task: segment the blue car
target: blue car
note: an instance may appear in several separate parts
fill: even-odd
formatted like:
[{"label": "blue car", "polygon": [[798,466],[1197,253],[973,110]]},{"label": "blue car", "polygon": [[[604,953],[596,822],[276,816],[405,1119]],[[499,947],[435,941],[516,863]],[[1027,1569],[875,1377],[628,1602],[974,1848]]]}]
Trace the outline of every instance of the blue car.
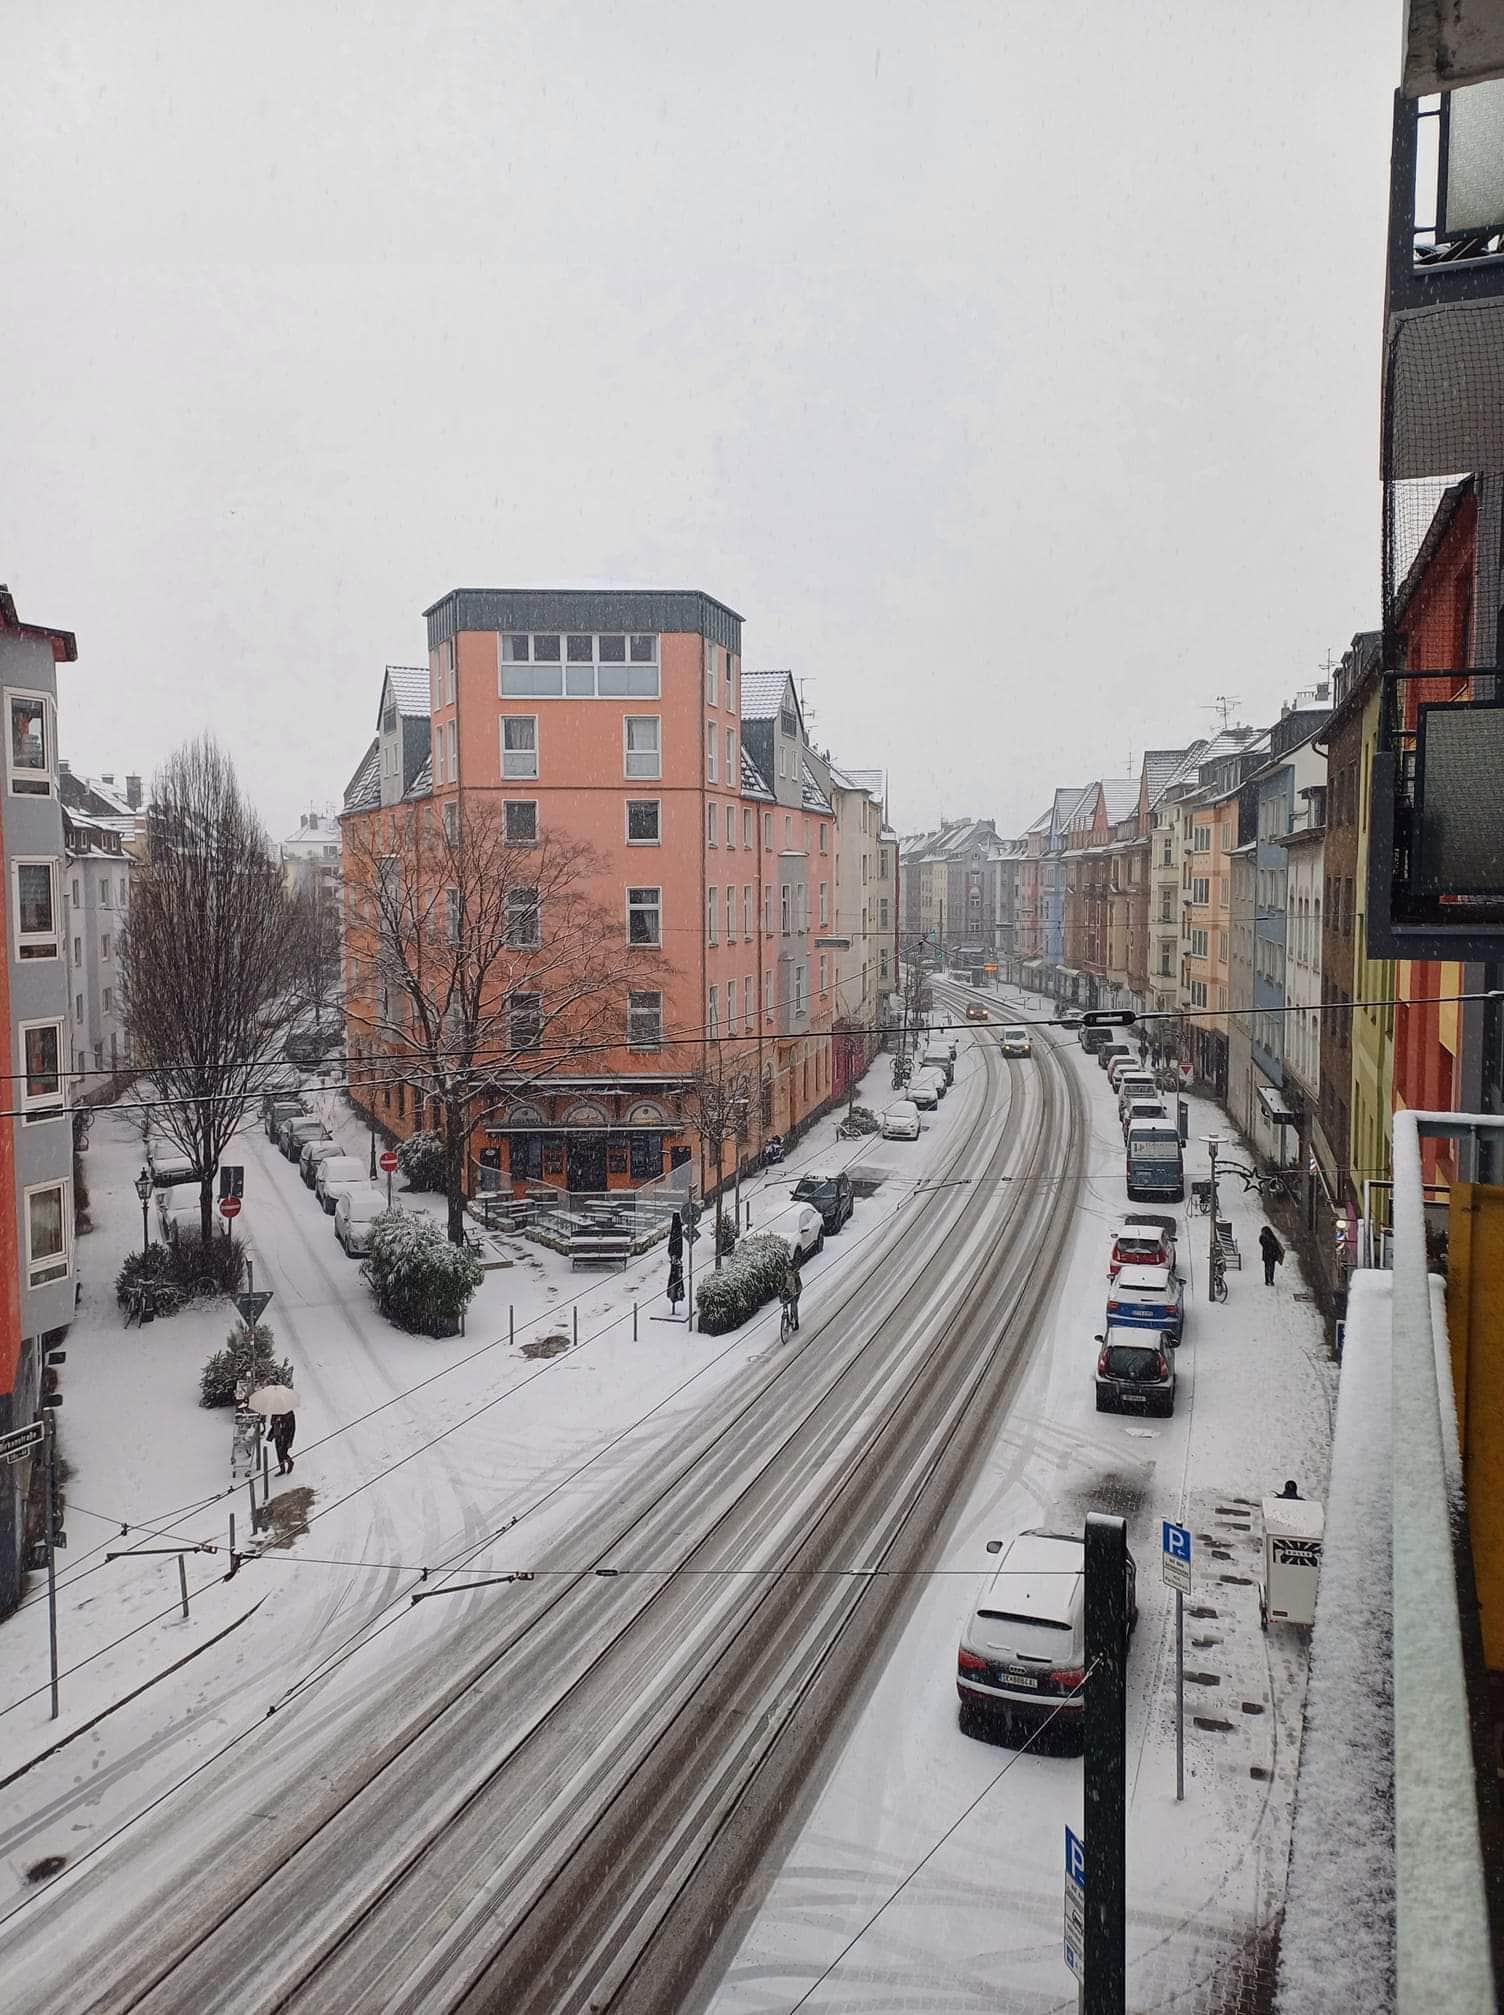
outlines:
[{"label": "blue car", "polygon": [[1146,1328],[1162,1332],[1167,1344],[1174,1347],[1181,1341],[1184,1317],[1183,1283],[1169,1268],[1162,1266],[1122,1266],[1110,1287],[1105,1318],[1110,1326]]}]

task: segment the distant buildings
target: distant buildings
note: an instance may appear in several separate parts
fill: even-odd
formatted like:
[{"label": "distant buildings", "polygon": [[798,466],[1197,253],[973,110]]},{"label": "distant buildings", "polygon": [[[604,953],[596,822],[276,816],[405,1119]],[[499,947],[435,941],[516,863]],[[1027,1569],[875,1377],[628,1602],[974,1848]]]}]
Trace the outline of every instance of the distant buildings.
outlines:
[{"label": "distant buildings", "polygon": [[296,831],[280,843],[280,853],[286,885],[292,894],[321,892],[332,900],[337,899],[340,883],[340,830],[337,818],[331,813],[310,811],[301,815]]}]

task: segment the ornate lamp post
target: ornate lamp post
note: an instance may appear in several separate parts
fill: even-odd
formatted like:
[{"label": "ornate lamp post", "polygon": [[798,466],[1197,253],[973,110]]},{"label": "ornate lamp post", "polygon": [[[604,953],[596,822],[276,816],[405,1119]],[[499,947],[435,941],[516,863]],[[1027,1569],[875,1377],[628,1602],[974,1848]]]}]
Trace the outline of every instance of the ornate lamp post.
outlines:
[{"label": "ornate lamp post", "polygon": [[135,1182],[134,1187],[142,1208],[143,1236],[143,1259],[149,1251],[150,1244],[148,1210],[148,1206],[153,1186],[151,1176],[144,1166]]}]

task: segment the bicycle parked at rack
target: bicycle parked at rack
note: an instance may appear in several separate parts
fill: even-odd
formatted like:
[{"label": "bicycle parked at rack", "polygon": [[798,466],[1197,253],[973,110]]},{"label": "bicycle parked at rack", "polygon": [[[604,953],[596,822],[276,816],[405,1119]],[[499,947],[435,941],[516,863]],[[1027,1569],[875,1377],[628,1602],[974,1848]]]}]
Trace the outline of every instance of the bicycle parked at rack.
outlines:
[{"label": "bicycle parked at rack", "polygon": [[1211,1296],[1214,1301],[1221,1303],[1226,1302],[1228,1295],[1228,1286],[1226,1274],[1226,1262],[1219,1246],[1214,1246],[1211,1253],[1209,1283]]}]

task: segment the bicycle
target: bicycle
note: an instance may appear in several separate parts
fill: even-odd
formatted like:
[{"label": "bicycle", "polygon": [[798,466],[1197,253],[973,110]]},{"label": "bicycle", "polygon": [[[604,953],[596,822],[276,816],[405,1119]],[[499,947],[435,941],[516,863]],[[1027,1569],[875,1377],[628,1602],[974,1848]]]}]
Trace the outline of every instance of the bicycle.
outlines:
[{"label": "bicycle", "polygon": [[1211,1203],[1211,1184],[1209,1180],[1196,1180],[1191,1183],[1186,1203],[1186,1213],[1188,1217],[1203,1216],[1209,1214]]},{"label": "bicycle", "polygon": [[780,1343],[785,1343],[796,1330],[797,1304],[785,1299],[780,1303]]},{"label": "bicycle", "polygon": [[1211,1256],[1209,1284],[1212,1299],[1219,1303],[1225,1303],[1228,1298],[1228,1287],[1225,1261],[1219,1248],[1214,1248]]},{"label": "bicycle", "polygon": [[865,1138],[865,1129],[855,1123],[843,1121],[838,1126],[836,1132],[836,1138],[838,1142],[850,1142]]}]

